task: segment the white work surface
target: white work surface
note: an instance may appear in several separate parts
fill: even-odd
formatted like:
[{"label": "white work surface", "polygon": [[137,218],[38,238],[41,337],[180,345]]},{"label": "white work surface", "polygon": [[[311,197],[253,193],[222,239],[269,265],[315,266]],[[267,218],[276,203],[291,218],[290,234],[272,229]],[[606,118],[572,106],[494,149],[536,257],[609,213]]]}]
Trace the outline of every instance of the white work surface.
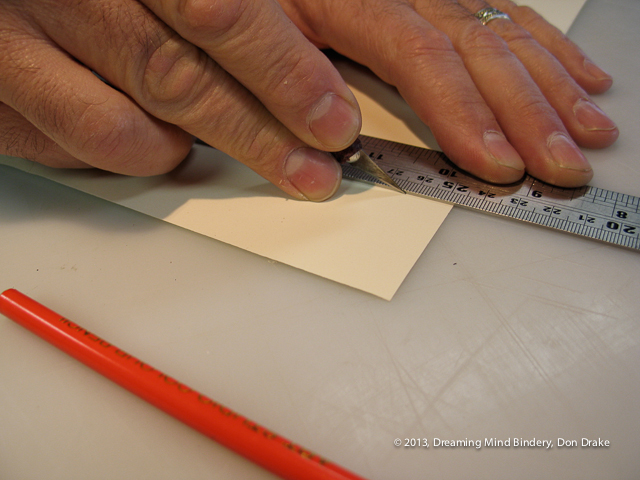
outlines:
[{"label": "white work surface", "polygon": [[[454,208],[391,302],[266,259],[35,176],[6,169],[0,177],[0,289],[14,287],[171,376],[257,422],[371,480],[426,479],[636,479],[639,474],[640,408],[640,254],[533,226]],[[3,317],[0,321],[0,480],[183,479],[268,479],[275,478],[138,399]],[[591,185],[640,196],[640,61],[636,51],[640,41],[640,4],[635,0],[589,0],[569,33],[616,80],[612,91],[595,99],[620,126],[621,138],[611,149],[585,152],[597,172]],[[433,448],[433,440],[549,439],[554,448]],[[610,448],[558,448],[558,438],[576,439],[608,439]],[[428,438],[431,449],[394,447],[394,438]],[[393,261],[393,250],[370,261]]]}]

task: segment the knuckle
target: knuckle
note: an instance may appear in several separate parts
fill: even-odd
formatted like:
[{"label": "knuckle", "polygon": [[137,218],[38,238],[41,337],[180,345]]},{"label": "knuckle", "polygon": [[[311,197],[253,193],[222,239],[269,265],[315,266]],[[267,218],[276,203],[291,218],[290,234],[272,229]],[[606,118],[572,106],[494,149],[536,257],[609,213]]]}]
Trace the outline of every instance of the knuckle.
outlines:
[{"label": "knuckle", "polygon": [[512,108],[519,113],[519,117],[525,122],[542,124],[547,122],[549,118],[555,118],[555,112],[541,93],[534,93],[525,89],[512,92],[511,101]]},{"label": "knuckle", "polygon": [[172,118],[188,110],[197,100],[202,91],[203,83],[205,79],[208,61],[204,53],[182,40],[174,37],[168,39],[153,52],[149,55],[140,80],[141,103],[157,115],[163,118]]},{"label": "knuckle", "polygon": [[498,33],[507,43],[514,42],[529,42],[533,41],[533,38],[529,31],[524,28],[516,23],[504,21],[499,24],[497,28],[499,28]]},{"label": "knuckle", "polygon": [[281,124],[274,117],[264,118],[260,121],[248,121],[237,130],[244,133],[228,140],[233,144],[234,156],[262,176],[270,179],[281,178],[284,161],[288,152],[294,148],[295,141]]},{"label": "knuckle", "polygon": [[[126,163],[133,160],[140,151],[145,139],[144,131],[134,124],[131,113],[108,102],[96,102],[81,96],[73,96],[60,90],[59,86],[50,78],[40,78],[29,85],[38,87],[40,96],[33,96],[24,91],[14,92],[13,100],[34,124],[72,154],[92,165],[114,165],[120,162]],[[18,135],[16,130],[10,138],[14,149],[18,149],[31,155],[41,155],[47,147],[46,139],[33,129]]]},{"label": "knuckle", "polygon": [[287,106],[294,100],[291,96],[293,91],[297,94],[307,94],[313,98],[313,90],[309,89],[309,85],[313,85],[317,72],[317,65],[306,57],[300,54],[294,54],[292,53],[285,56],[272,59],[266,63],[265,73],[268,78],[265,78],[263,87],[267,92],[271,92],[271,98],[281,103],[286,102]]},{"label": "knuckle", "polygon": [[[105,170],[136,176],[145,176],[163,174],[173,169],[183,160],[187,153],[180,145],[172,145],[154,137],[152,128],[137,119],[136,115],[125,112],[110,111],[98,116],[94,116],[90,121],[79,123],[79,129],[84,133],[78,140],[78,146],[85,161],[89,164]],[[163,144],[159,149],[158,144]]]},{"label": "knuckle", "polygon": [[443,33],[435,29],[420,29],[410,30],[396,40],[396,44],[389,54],[389,60],[387,68],[383,75],[390,83],[399,85],[406,81],[404,77],[408,65],[414,72],[423,72],[427,74],[435,69],[458,63],[459,58],[449,38]]},{"label": "knuckle", "polygon": [[535,10],[529,6],[525,5],[519,5],[515,7],[515,9],[522,17],[527,18],[539,17],[539,16]]},{"label": "knuckle", "polygon": [[516,7],[515,10],[519,20],[519,22],[523,27],[527,28],[539,26],[543,24],[547,24],[543,17],[537,13],[534,9],[528,6],[522,5]]},{"label": "knuckle", "polygon": [[193,34],[201,34],[206,33],[206,35],[222,36],[228,33],[241,23],[244,14],[248,8],[250,3],[243,0],[182,0],[178,5],[178,17],[182,23],[183,27]]},{"label": "knuckle", "polygon": [[537,33],[546,37],[551,38],[555,41],[565,42],[570,44],[570,41],[559,29],[552,25],[543,17],[530,7],[526,6],[519,6],[516,8],[518,17],[518,24],[525,30],[533,33]]},{"label": "knuckle", "polygon": [[[82,0],[66,0],[74,5],[68,5],[66,9],[81,9],[85,21],[90,29],[102,43],[99,47],[109,52],[123,52],[126,56],[136,59],[149,55],[167,35],[169,28],[154,15],[140,2],[132,2],[124,6],[116,2],[82,2]],[[138,62],[133,61],[129,67],[134,69]],[[93,5],[88,7],[86,3],[90,3]]]},{"label": "knuckle", "polygon": [[440,31],[435,29],[417,29],[417,30],[405,32],[405,34],[399,37],[396,46],[400,58],[405,59],[411,59],[426,56],[434,56],[448,55],[454,52],[453,46],[447,35]]},{"label": "knuckle", "polygon": [[278,136],[274,133],[275,119],[267,118],[260,122],[254,122],[250,125],[244,125],[242,131],[248,133],[237,139],[237,147],[241,155],[251,163],[252,168],[258,168],[262,170],[272,163],[271,157],[274,149],[278,142]]},{"label": "knuckle", "polygon": [[490,29],[474,22],[466,30],[460,39],[460,49],[471,54],[476,55],[485,56],[490,55],[503,54],[507,52],[508,48],[504,40]]},{"label": "knuckle", "polygon": [[558,72],[554,81],[545,86],[545,95],[549,98],[557,98],[570,100],[571,99],[575,99],[586,95],[571,76],[565,71]]},{"label": "knuckle", "polygon": [[131,115],[118,109],[100,109],[96,112],[94,107],[89,106],[79,119],[70,134],[69,143],[76,144],[90,163],[96,165],[122,163],[130,163],[144,140],[144,132],[138,131]]},{"label": "knuckle", "polygon": [[512,22],[502,22],[499,28],[498,33],[507,45],[510,50],[515,53],[528,51],[526,49],[538,49],[539,45],[529,31],[522,27]]}]

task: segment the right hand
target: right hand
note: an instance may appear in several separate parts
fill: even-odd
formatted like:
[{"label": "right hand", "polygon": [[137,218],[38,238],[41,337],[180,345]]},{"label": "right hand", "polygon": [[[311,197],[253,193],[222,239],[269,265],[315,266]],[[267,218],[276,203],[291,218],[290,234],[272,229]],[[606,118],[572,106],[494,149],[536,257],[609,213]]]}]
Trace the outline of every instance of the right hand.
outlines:
[{"label": "right hand", "polygon": [[[466,171],[495,184],[517,182],[525,172],[545,182],[564,187],[579,187],[590,181],[594,172],[578,146],[604,149],[618,138],[618,128],[592,101],[588,95],[606,91],[612,84],[612,78],[593,64],[579,48],[558,30],[528,7],[519,6],[510,0],[279,0],[286,12],[314,44],[333,49],[370,69],[383,80],[395,87],[422,121],[430,127],[439,145],[451,160]],[[495,19],[484,25],[473,14],[487,7],[494,7],[508,14],[511,19]]]}]

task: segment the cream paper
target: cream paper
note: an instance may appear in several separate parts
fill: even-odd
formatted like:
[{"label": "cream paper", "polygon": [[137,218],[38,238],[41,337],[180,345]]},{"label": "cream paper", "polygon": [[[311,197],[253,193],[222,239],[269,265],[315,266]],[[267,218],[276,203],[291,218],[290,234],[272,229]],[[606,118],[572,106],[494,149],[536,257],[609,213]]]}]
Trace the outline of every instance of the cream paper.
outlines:
[{"label": "cream paper", "polygon": [[269,258],[353,287],[390,300],[450,210],[450,206],[360,182],[345,181],[333,199],[322,204],[289,199],[284,193],[244,166],[222,153],[207,147],[195,146],[190,156],[179,168],[167,175],[145,178],[121,176],[94,170],[55,170],[21,159],[0,156],[0,162],[43,177]]}]

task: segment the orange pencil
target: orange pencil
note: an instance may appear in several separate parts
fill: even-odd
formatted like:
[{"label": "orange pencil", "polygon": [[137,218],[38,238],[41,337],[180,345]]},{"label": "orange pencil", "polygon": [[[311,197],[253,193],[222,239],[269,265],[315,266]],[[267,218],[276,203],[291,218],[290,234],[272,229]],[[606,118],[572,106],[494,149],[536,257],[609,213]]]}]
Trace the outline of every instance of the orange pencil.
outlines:
[{"label": "orange pencil", "polygon": [[272,432],[164,374],[17,291],[11,288],[0,295],[0,312],[6,316],[101,374],[172,416],[239,454],[286,480],[364,480],[363,478],[340,467]]}]

